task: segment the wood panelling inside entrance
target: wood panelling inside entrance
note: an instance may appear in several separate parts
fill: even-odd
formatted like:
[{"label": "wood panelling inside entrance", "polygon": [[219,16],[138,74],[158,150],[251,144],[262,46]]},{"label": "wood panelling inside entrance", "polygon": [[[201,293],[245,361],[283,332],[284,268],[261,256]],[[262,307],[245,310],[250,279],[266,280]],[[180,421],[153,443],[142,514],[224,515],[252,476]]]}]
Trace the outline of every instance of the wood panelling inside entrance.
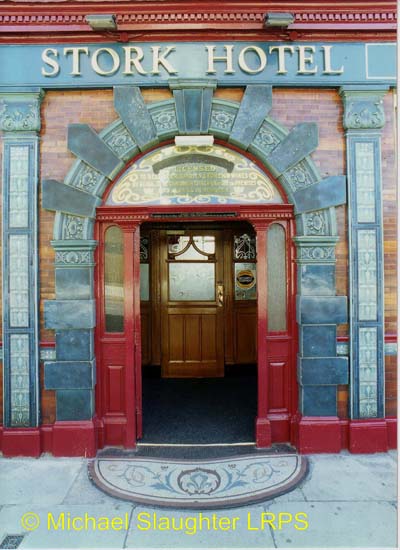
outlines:
[{"label": "wood panelling inside entrance", "polygon": [[168,228],[144,225],[141,232],[141,281],[142,365],[161,365],[163,377],[207,377],[224,376],[224,364],[249,364],[257,362],[256,335],[257,304],[256,299],[256,266],[255,239],[251,226],[244,224],[216,229],[214,224],[207,227],[183,225]]}]

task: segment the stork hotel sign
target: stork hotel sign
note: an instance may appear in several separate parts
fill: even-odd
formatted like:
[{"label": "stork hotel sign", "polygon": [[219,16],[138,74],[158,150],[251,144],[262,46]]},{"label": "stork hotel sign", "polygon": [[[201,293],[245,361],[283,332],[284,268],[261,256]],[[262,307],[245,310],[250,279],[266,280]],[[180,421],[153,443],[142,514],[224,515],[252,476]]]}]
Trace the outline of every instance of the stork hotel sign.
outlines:
[{"label": "stork hotel sign", "polygon": [[0,67],[2,87],[41,86],[46,88],[67,87],[107,87],[112,85],[131,84],[142,86],[162,86],[170,77],[199,78],[216,77],[220,86],[238,86],[248,84],[250,80],[255,83],[267,83],[283,86],[340,86],[346,84],[396,84],[396,45],[392,43],[337,43],[331,44],[315,43],[235,42],[229,43],[179,42],[177,43],[141,43],[25,45],[0,46]]}]

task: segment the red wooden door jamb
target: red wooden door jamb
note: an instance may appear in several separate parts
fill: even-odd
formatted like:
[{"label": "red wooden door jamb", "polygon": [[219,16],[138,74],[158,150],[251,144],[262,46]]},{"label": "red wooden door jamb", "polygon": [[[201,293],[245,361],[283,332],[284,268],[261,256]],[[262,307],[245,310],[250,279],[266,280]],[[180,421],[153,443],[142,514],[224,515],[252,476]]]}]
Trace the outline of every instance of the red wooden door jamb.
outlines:
[{"label": "red wooden door jamb", "polygon": [[[258,260],[257,264],[258,308],[258,409],[256,423],[256,442],[258,447],[267,447],[271,445],[271,425],[268,415],[268,389],[267,332],[267,300],[266,233],[268,225],[275,220],[288,219],[293,230],[293,205],[257,205],[247,206],[239,205],[179,206],[129,207],[98,207],[97,212],[97,222],[112,222],[120,226],[124,234],[125,290],[125,313],[126,359],[125,396],[126,424],[125,437],[121,444],[128,448],[135,448],[136,440],[142,436],[142,381],[141,358],[140,304],[140,223],[147,221],[220,221],[224,219],[228,221],[247,221],[253,225],[257,234]],[[294,337],[293,324],[294,308],[292,298],[289,293],[290,304],[288,309],[290,331]],[[101,395],[97,402],[97,415],[101,417]],[[290,266],[291,281],[295,281],[294,267]],[[291,375],[291,384],[296,385],[296,378]],[[104,379],[99,383],[104,392]],[[292,387],[291,396],[297,395]],[[295,403],[296,398],[292,396],[291,403]],[[296,408],[290,414],[295,414]]]}]

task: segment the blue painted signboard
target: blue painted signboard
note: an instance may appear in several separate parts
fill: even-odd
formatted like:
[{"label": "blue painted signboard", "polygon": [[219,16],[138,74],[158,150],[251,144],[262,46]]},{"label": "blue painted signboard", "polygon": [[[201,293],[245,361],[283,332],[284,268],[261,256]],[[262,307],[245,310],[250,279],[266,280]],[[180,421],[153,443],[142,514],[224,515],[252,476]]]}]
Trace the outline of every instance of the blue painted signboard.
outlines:
[{"label": "blue painted signboard", "polygon": [[88,87],[107,88],[115,85],[164,86],[169,78],[216,78],[220,86],[239,86],[251,83],[266,83],[278,86],[336,86],[356,84],[371,85],[396,85],[396,45],[392,43],[286,43],[264,42],[233,42],[225,43],[188,42],[166,43],[49,44],[45,45],[20,45],[0,46],[0,83],[2,87],[82,88]]}]

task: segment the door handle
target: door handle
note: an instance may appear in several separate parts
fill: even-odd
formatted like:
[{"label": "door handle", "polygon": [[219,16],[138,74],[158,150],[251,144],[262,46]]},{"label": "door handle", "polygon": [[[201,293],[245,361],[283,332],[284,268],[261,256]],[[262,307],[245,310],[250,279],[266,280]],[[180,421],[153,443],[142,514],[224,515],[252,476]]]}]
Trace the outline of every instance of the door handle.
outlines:
[{"label": "door handle", "polygon": [[224,288],[222,284],[217,284],[217,303],[218,307],[222,307],[224,302]]}]

